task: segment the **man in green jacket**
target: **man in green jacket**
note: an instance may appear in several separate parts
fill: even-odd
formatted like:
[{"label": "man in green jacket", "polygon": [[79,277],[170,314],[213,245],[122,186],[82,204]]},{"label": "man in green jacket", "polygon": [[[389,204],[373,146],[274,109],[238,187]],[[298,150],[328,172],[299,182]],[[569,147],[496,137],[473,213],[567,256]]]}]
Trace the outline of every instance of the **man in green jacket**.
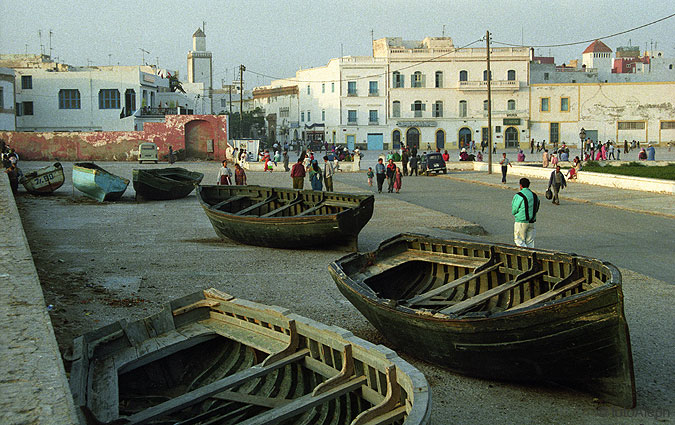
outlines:
[{"label": "man in green jacket", "polygon": [[518,246],[534,248],[535,229],[536,215],[539,209],[539,198],[529,189],[530,183],[529,179],[525,178],[520,178],[520,191],[514,197],[512,201],[512,214],[515,218],[514,231],[514,243]]}]

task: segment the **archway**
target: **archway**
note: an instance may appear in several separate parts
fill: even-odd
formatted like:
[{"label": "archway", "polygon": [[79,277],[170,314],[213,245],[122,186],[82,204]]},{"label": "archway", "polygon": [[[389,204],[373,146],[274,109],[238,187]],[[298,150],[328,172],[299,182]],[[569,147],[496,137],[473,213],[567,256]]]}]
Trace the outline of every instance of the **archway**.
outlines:
[{"label": "archway", "polygon": [[444,149],[445,141],[445,132],[441,129],[440,129],[436,131],[436,148],[439,149]]},{"label": "archway", "polygon": [[206,159],[214,154],[214,131],[213,127],[209,122],[202,120],[194,120],[185,124],[185,149],[187,158],[202,159]]},{"label": "archway", "polygon": [[469,147],[472,139],[472,131],[468,127],[464,127],[459,130],[458,137],[458,148],[462,148]]},{"label": "archway", "polygon": [[399,149],[401,144],[401,132],[398,130],[394,130],[392,134],[392,148],[395,149]]},{"label": "archway", "polygon": [[413,127],[414,128],[409,128],[406,133],[406,147],[410,149],[415,148],[415,149],[419,149],[420,139],[420,133],[418,129]]},{"label": "archway", "polygon": [[519,146],[518,139],[518,130],[514,127],[508,127],[505,131],[505,147],[508,148],[513,147],[517,147]]}]

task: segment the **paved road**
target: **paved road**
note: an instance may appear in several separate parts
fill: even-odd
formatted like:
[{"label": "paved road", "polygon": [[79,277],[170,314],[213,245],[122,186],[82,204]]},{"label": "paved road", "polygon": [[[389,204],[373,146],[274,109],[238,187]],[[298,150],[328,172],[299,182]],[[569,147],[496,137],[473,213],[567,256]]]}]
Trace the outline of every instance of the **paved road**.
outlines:
[{"label": "paved road", "polygon": [[[536,228],[537,233],[535,243],[538,248],[553,249],[580,254],[609,261],[615,264],[670,283],[674,283],[675,265],[673,258],[675,234],[675,219],[637,213],[585,203],[563,202],[559,207],[543,201]],[[500,188],[451,180],[443,177],[413,177],[405,179],[401,194],[383,194],[378,196],[395,196],[408,202],[475,222],[480,225],[488,232],[488,236],[461,236],[495,242],[512,243],[513,219],[510,213],[510,205],[514,192]],[[365,173],[345,174],[336,177],[341,181],[362,188],[367,188]]]}]

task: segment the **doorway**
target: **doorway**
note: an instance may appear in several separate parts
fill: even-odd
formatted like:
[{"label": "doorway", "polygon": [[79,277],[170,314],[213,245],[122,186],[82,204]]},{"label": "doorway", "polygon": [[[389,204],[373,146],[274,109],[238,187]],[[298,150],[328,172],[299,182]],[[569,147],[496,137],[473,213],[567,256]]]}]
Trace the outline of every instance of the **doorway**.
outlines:
[{"label": "doorway", "polygon": [[400,149],[401,145],[401,133],[399,130],[395,130],[392,134],[392,148],[395,149]]},{"label": "doorway", "polygon": [[409,128],[406,133],[406,145],[408,149],[413,149],[411,148],[419,149],[420,139],[420,134],[418,129],[416,128]]},{"label": "doorway", "polygon": [[505,139],[505,148],[512,148],[517,147],[519,146],[518,137],[518,130],[514,127],[508,127],[505,131],[504,135]]},{"label": "doorway", "polygon": [[439,149],[444,149],[445,141],[445,132],[441,129],[440,129],[436,131],[436,148]]},{"label": "doorway", "polygon": [[125,116],[129,116],[133,114],[136,110],[136,94],[134,89],[127,89],[125,93]]},{"label": "doorway", "polygon": [[458,136],[459,140],[458,141],[458,148],[460,149],[469,147],[472,139],[472,131],[468,127],[464,127],[459,130]]}]

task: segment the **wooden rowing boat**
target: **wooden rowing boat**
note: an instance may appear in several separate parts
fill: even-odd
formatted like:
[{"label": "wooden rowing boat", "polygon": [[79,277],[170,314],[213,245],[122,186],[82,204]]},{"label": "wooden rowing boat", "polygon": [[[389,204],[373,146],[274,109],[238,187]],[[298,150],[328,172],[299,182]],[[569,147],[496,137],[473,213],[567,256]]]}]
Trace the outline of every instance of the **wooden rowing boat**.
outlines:
[{"label": "wooden rowing boat", "polygon": [[358,234],[373,215],[374,197],[370,195],[357,195],[340,193],[253,186],[202,185],[197,188],[198,199],[218,235],[222,238],[229,238],[245,244],[283,248],[300,248],[331,245],[341,246],[351,250],[357,250]]},{"label": "wooden rowing boat", "polygon": [[75,403],[82,411],[84,417],[96,423],[161,424],[175,423],[206,424],[423,424],[428,423],[430,414],[430,391],[424,376],[386,347],[373,345],[340,328],[325,325],[291,313],[284,309],[237,299],[212,288],[174,301],[157,314],[135,322],[120,321],[79,337],[74,342],[74,359],[71,370],[70,384]]},{"label": "wooden rowing boat", "polygon": [[350,254],[329,265],[330,272],[342,294],[395,346],[414,355],[443,365],[463,374],[492,379],[523,381],[549,381],[591,393],[611,403],[628,408],[635,406],[635,384],[628,326],[624,314],[620,272],[612,264],[576,255],[478,242],[433,239],[425,235],[402,234],[383,242],[375,252]]},{"label": "wooden rowing boat", "polygon": [[115,175],[92,163],[82,162],[84,163],[75,163],[73,167],[73,186],[87,196],[100,202],[107,201],[114,201],[120,199],[129,184],[129,180]]},{"label": "wooden rowing boat", "polygon": [[190,194],[194,189],[202,180],[204,176],[203,173],[193,172],[183,168],[157,168],[153,169],[133,169],[133,185],[137,197],[153,200],[166,200],[183,198]]},{"label": "wooden rowing boat", "polygon": [[53,164],[39,169],[26,174],[25,175],[21,182],[28,192],[35,195],[43,195],[52,193],[63,185],[65,178],[61,163],[57,162]]}]

